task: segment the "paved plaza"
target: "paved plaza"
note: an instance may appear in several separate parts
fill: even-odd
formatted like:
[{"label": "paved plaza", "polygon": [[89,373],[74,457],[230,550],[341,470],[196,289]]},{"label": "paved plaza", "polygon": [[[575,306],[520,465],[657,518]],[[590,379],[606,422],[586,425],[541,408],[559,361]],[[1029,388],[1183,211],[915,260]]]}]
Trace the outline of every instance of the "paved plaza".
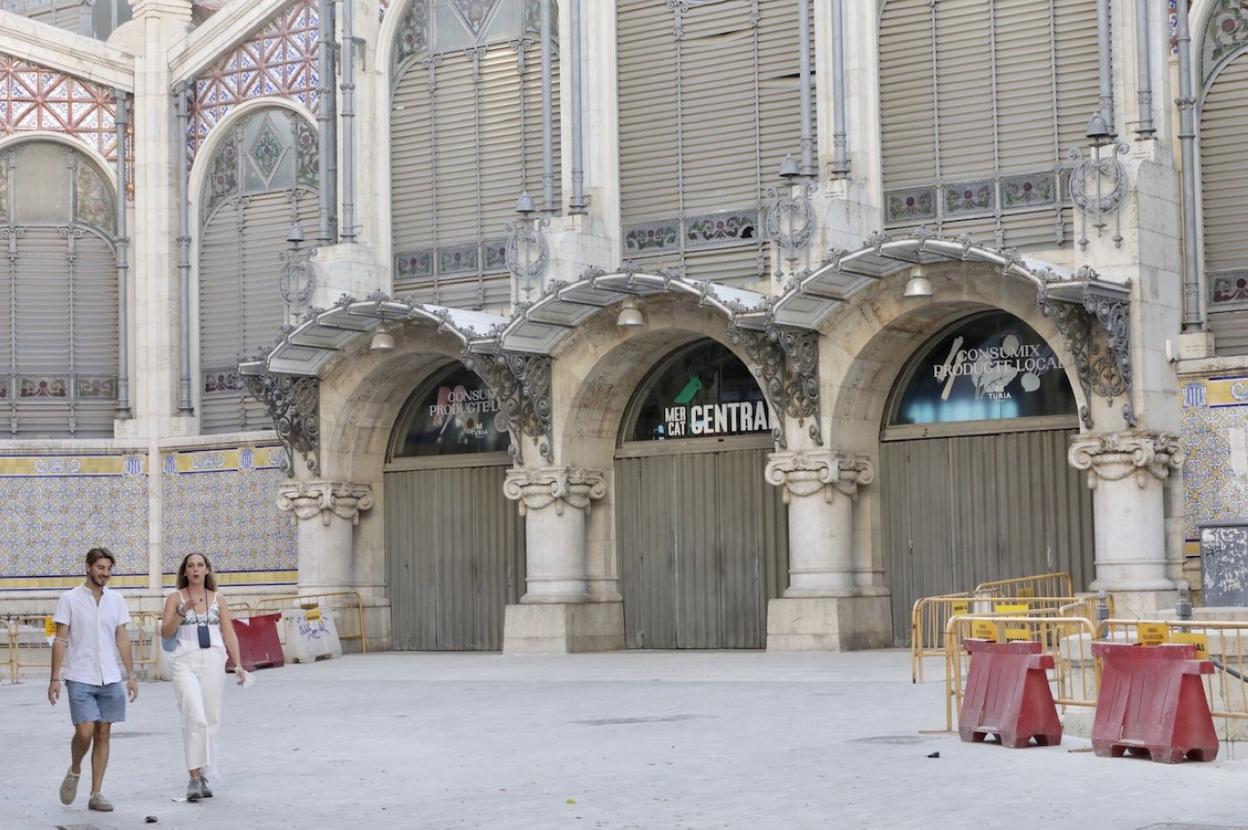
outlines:
[{"label": "paved plaza", "polygon": [[111,815],[86,811],[86,778],[74,805],[62,808],[55,793],[67,764],[70,730],[65,702],[49,707],[43,676],[0,686],[0,828],[134,828],[154,816],[163,828],[623,828],[958,828],[1005,827],[1156,828],[1248,826],[1248,748],[1223,746],[1219,761],[1166,766],[1139,759],[1097,759],[1086,740],[1068,737],[1060,747],[1019,750],[961,743],[954,735],[926,733],[944,726],[942,687],[935,660],[926,685],[909,682],[908,653],[894,650],[845,654],[737,652],[635,652],[564,656],[384,653],[260,671],[252,688],[227,687],[222,772],[214,799],[195,804],[175,800],[186,788],[172,684],[145,682],[125,724],[116,727],[105,792],[118,808]]}]

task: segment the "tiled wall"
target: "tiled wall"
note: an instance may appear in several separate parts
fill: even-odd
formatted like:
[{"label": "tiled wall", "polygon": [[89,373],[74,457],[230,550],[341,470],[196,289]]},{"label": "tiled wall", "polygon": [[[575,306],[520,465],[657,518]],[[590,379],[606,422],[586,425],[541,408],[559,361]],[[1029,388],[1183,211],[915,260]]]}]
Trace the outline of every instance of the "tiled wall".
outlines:
[{"label": "tiled wall", "polygon": [[1248,376],[1214,377],[1188,381],[1183,384],[1183,427],[1182,442],[1187,455],[1183,470],[1185,504],[1184,515],[1184,535],[1188,556],[1199,553],[1199,525],[1204,522],[1248,520]]}]

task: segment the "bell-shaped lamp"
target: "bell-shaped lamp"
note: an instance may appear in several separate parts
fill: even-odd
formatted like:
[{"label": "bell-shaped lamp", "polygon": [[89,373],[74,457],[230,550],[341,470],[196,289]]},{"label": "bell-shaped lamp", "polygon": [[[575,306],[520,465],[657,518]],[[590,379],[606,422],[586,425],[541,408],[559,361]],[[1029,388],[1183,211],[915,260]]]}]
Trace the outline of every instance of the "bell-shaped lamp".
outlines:
[{"label": "bell-shaped lamp", "polygon": [[629,297],[623,303],[617,317],[617,326],[621,328],[635,328],[645,326],[645,318],[635,299]]}]

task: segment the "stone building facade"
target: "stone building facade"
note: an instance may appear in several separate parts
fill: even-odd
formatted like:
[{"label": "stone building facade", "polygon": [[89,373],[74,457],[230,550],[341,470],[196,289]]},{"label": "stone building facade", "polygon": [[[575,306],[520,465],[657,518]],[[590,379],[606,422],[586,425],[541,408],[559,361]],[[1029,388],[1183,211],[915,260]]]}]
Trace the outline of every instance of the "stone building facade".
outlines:
[{"label": "stone building facade", "polygon": [[365,598],[370,642],[406,649],[865,648],[906,641],[913,599],[1024,573],[1071,571],[1080,589],[1109,589],[1129,614],[1167,607],[1192,569],[1202,524],[1242,519],[1248,476],[1248,216],[1240,203],[1248,125],[1248,12],[1231,0],[943,0],[350,0],[154,1],[86,6],[13,3],[0,12],[0,208],[6,370],[0,612],[39,611],[76,578],[86,546],[106,543],[121,556],[116,579],[137,606],[154,606],[186,551],[204,550],[239,596],[351,589]]}]

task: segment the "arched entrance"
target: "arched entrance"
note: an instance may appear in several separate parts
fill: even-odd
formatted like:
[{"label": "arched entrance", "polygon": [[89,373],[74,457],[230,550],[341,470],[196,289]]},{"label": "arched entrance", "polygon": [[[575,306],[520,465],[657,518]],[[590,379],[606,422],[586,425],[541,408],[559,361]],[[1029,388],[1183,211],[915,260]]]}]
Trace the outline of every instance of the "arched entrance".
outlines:
[{"label": "arched entrance", "polygon": [[503,482],[510,462],[508,429],[495,398],[477,375],[458,362],[444,366],[418,387],[404,405],[395,423],[385,467],[386,575],[392,611],[393,647],[397,650],[501,650],[505,605],[517,602],[523,592],[525,561],[524,522],[503,495]]},{"label": "arched entrance", "polygon": [[763,474],[771,444],[772,415],[756,382],[744,364],[727,349],[711,339],[700,339],[671,353],[659,362],[638,388],[626,410],[615,460],[617,546],[627,648],[762,648],[766,643],[766,600],[779,596],[787,584],[787,525],[780,491],[766,482]]},{"label": "arched entrance", "polygon": [[1078,587],[1092,579],[1094,550],[1091,494],[1079,475],[1066,461],[1070,438],[1078,432],[1077,404],[1059,357],[1031,327],[1009,314],[993,310],[963,318],[929,340],[916,353],[898,379],[888,405],[881,434],[881,486],[885,567],[891,592],[894,639],[899,646],[909,643],[911,607],[918,597],[968,590],[981,581],[1049,571],[1069,571]]}]

